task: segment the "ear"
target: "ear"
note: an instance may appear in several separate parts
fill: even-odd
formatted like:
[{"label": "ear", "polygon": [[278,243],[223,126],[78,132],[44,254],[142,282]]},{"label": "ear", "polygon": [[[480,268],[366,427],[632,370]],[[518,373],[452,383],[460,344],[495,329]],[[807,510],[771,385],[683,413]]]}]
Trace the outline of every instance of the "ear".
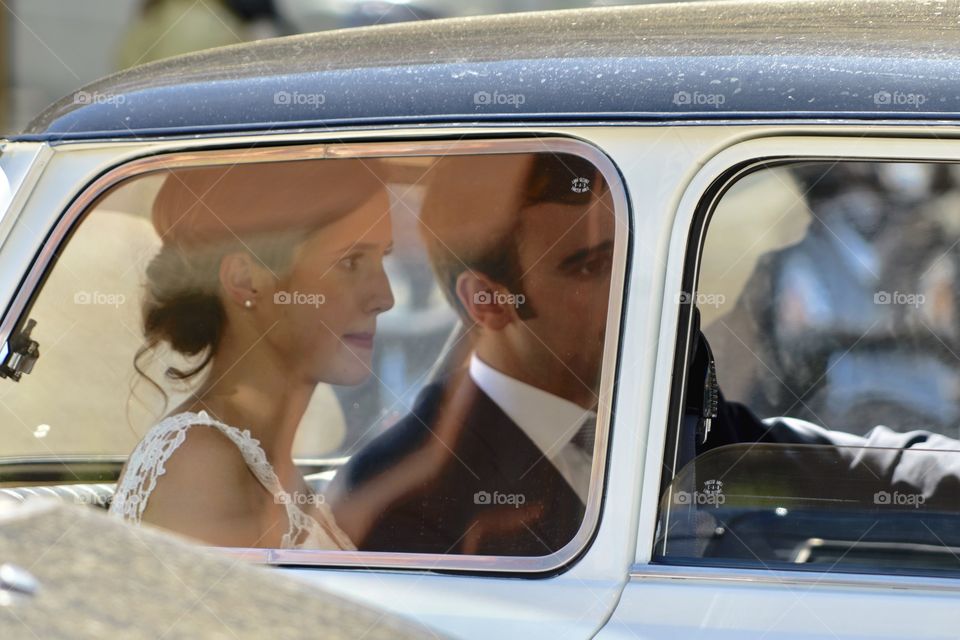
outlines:
[{"label": "ear", "polygon": [[508,290],[481,273],[467,271],[459,275],[456,284],[456,290],[459,301],[474,321],[482,327],[496,331],[502,330],[517,318],[516,308],[512,301],[513,296],[508,295]]},{"label": "ear", "polygon": [[267,292],[265,288],[266,283],[263,276],[264,269],[259,265],[251,255],[245,252],[238,251],[224,256],[220,264],[219,278],[226,300],[242,307],[249,301],[255,306]]}]

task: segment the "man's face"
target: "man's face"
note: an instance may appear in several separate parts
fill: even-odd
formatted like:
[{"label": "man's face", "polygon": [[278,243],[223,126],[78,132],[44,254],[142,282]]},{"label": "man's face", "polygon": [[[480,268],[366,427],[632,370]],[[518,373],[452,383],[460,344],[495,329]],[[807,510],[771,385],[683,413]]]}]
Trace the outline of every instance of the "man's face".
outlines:
[{"label": "man's face", "polygon": [[514,344],[522,351],[520,355],[532,375],[544,382],[542,387],[562,391],[561,395],[581,405],[596,405],[603,349],[616,225],[609,191],[585,205],[542,203],[524,209],[518,234],[518,254],[525,308],[519,315],[526,319],[518,323]]}]

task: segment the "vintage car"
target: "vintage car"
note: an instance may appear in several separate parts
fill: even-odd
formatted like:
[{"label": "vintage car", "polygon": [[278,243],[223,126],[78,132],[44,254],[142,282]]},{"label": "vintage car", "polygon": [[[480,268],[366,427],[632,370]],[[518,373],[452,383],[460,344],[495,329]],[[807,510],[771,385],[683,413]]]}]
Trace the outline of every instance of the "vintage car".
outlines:
[{"label": "vintage car", "polygon": [[[954,635],[960,584],[960,297],[960,30],[956,5],[944,2],[755,1],[621,7],[421,22],[299,36],[207,51],[134,68],[85,87],[53,105],[0,146],[0,430],[0,492],[16,499],[45,495],[102,508],[112,504],[123,465],[153,424],[194,396],[219,348],[207,318],[316,318],[299,336],[324,335],[342,299],[378,282],[362,319],[378,331],[333,332],[365,370],[319,371],[291,450],[315,500],[328,503],[357,549],[225,544],[219,552],[265,564],[461,638],[930,638]],[[163,286],[183,289],[203,266],[164,272],[158,259],[218,233],[242,244],[267,227],[289,231],[319,203],[383,192],[387,193],[393,254],[340,293],[276,289],[266,301],[236,298],[234,306],[163,307]],[[441,434],[420,409],[430,389],[445,389],[465,371],[488,405],[466,410]],[[169,205],[199,185],[196,201],[221,191],[224,205]],[[283,328],[264,341],[299,362]],[[582,428],[558,415],[588,417],[592,444],[578,445]],[[497,390],[522,388],[523,401],[497,401]],[[362,165],[380,182],[362,181],[347,168]],[[226,293],[224,270],[203,272]],[[356,273],[349,255],[330,267]],[[278,386],[264,373],[264,403]],[[239,223],[215,218],[253,211]],[[512,347],[524,357],[494,361]],[[434,452],[420,460],[411,442]]]}]

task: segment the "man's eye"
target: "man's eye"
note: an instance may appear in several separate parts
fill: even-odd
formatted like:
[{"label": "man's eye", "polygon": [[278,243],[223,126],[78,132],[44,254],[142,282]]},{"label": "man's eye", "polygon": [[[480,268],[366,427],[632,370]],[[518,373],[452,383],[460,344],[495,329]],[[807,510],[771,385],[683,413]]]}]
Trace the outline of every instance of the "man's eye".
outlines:
[{"label": "man's eye", "polygon": [[359,263],[360,256],[356,255],[352,255],[344,258],[340,260],[340,265],[349,271],[354,271],[357,267]]},{"label": "man's eye", "polygon": [[608,271],[611,265],[611,261],[609,256],[605,256],[593,259],[581,265],[577,272],[581,275],[594,275]]}]

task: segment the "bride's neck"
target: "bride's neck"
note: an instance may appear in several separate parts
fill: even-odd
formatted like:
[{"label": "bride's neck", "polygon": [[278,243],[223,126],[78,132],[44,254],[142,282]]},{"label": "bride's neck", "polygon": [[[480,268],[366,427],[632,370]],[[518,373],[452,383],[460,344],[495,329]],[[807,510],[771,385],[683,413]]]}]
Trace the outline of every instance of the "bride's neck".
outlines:
[{"label": "bride's neck", "polygon": [[225,423],[250,431],[252,437],[257,438],[274,466],[283,465],[291,460],[293,444],[297,429],[314,390],[314,385],[306,381],[282,362],[276,353],[262,342],[241,347],[225,336],[211,364],[206,381],[196,394],[199,404]]}]

